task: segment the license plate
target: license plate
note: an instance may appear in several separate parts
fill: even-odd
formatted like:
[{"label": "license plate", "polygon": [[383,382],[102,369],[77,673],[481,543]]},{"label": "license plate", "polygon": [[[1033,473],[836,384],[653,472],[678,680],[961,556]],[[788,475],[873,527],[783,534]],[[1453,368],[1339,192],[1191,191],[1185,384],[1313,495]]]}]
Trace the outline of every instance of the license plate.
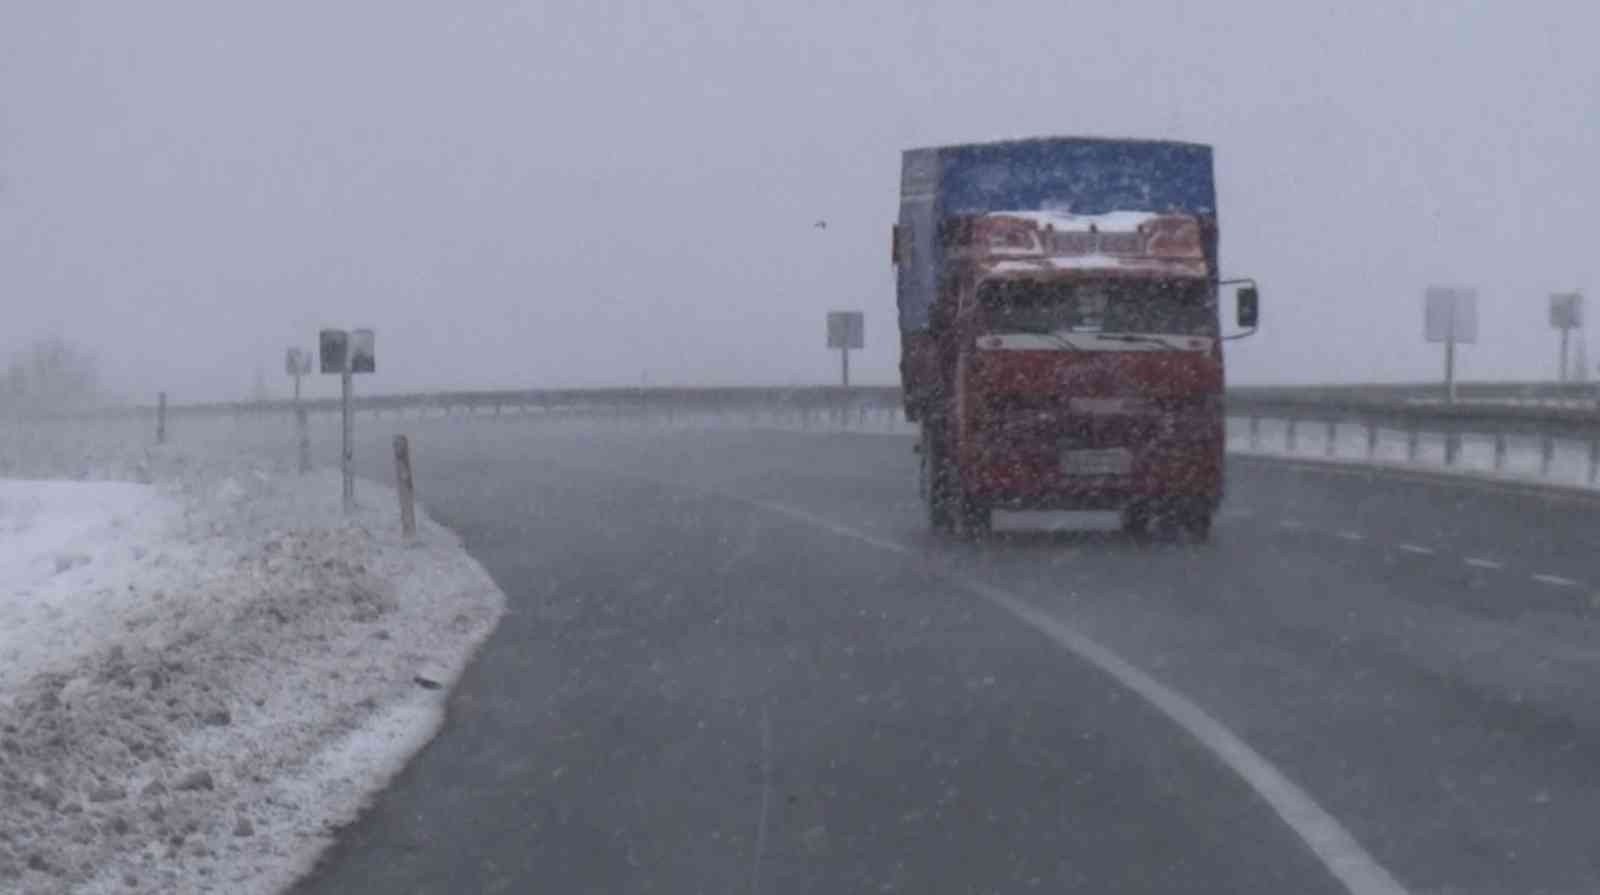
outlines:
[{"label": "license plate", "polygon": [[1061,452],[1061,470],[1063,474],[1074,476],[1125,476],[1131,474],[1132,458],[1130,450],[1116,449],[1084,450],[1066,450]]}]

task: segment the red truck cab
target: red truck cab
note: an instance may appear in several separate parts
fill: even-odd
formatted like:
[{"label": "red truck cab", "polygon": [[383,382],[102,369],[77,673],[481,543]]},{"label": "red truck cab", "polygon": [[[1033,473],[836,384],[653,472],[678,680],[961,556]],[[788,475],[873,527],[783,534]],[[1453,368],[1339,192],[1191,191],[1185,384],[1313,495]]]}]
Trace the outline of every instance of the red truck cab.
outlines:
[{"label": "red truck cab", "polygon": [[[1131,530],[1169,521],[1205,537],[1223,495],[1223,337],[1219,313],[1218,234],[1212,148],[1203,144],[1087,137],[1049,137],[912,149],[903,153],[899,218],[892,245],[902,346],[901,371],[908,418],[920,422],[923,481],[931,525],[939,529],[986,530],[994,510],[1120,510]],[[1256,295],[1253,287],[1239,290],[1240,327],[1255,327]]]},{"label": "red truck cab", "polygon": [[1218,314],[1219,284],[1205,252],[1205,222],[1190,215],[1124,212],[1083,216],[1061,212],[1001,211],[946,221],[941,239],[946,275],[931,317],[930,367],[940,371],[942,397],[924,406],[922,451],[931,522],[938,528],[986,529],[994,510],[1120,510],[1129,529],[1143,530],[1154,520],[1174,523],[1203,538],[1223,495],[1223,347]]}]

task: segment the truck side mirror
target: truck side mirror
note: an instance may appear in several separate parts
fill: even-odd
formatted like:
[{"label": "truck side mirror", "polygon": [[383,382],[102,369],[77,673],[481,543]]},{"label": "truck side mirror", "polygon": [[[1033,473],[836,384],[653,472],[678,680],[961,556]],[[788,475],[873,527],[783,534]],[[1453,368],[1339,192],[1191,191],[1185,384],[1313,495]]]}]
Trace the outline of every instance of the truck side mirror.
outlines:
[{"label": "truck side mirror", "polygon": [[1258,289],[1252,285],[1239,289],[1237,296],[1237,318],[1238,326],[1245,329],[1257,329],[1259,322],[1259,296]]},{"label": "truck side mirror", "polygon": [[901,262],[902,257],[901,248],[901,227],[897,224],[892,226],[891,231],[891,266],[898,266]]}]

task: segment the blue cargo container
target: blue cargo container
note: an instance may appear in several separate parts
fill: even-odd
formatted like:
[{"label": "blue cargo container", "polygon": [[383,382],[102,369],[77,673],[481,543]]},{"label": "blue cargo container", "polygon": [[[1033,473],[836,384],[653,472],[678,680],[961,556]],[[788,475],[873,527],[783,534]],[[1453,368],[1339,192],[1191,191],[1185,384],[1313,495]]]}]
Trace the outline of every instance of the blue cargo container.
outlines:
[{"label": "blue cargo container", "polygon": [[[903,154],[899,235],[897,297],[901,331],[905,334],[926,331],[943,260],[937,235],[943,217],[1016,210],[1062,210],[1077,214],[1101,214],[1114,211],[1179,212],[1215,221],[1216,205],[1211,146],[1181,142],[1063,137],[959,145],[909,150]],[[1208,246],[1208,255],[1215,259],[1215,244]]]}]

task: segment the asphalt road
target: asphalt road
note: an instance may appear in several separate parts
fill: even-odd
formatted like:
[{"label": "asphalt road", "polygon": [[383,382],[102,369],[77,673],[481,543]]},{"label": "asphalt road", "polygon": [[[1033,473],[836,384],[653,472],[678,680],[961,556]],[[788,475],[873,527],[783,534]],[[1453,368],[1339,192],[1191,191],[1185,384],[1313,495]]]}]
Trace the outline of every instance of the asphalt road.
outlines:
[{"label": "asphalt road", "polygon": [[[1080,518],[1008,519],[982,544],[939,539],[924,532],[907,437],[762,431],[678,432],[483,419],[385,422],[412,435],[420,498],[458,532],[510,597],[510,612],[456,692],[446,728],[340,842],[299,892],[1336,892],[1349,890],[1253,780],[1145,697],[984,594],[997,594],[1106,648],[1216,720],[1350,834],[1369,859],[1414,893],[1600,892],[1600,706],[1591,689],[1600,661],[1600,568],[1592,502],[1267,461],[1231,461],[1228,502],[1210,545],[1133,540]],[[364,446],[369,471],[382,474],[382,441]]]}]

